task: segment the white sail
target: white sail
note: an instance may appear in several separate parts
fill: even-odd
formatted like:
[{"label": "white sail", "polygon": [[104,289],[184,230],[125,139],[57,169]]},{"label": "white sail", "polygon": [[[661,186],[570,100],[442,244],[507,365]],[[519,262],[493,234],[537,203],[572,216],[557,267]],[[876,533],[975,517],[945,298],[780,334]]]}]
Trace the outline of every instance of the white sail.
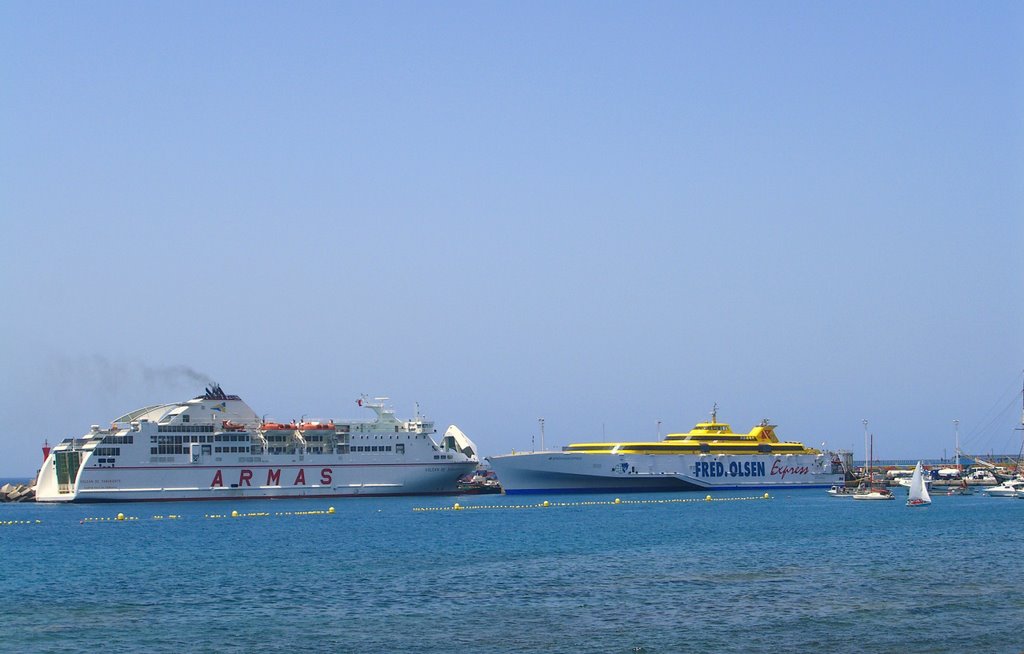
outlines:
[{"label": "white sail", "polygon": [[909,489],[908,503],[930,503],[930,495],[924,482],[922,465],[919,461],[915,468]]}]

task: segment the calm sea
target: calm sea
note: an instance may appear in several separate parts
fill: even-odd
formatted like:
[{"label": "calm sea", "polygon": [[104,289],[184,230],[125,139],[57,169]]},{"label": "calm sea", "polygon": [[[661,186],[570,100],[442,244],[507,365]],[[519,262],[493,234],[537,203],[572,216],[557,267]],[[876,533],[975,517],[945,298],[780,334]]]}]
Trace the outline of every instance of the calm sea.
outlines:
[{"label": "calm sea", "polygon": [[[774,492],[770,500],[666,502],[656,500],[701,499],[703,494],[621,495],[643,504],[581,504],[614,500],[614,496],[551,497],[551,502],[580,505],[420,512],[417,507],[535,504],[545,498],[465,497],[53,506],[33,504],[0,504],[0,521],[32,521],[0,527],[1,650],[15,652],[418,652],[643,652],[1016,653],[1024,651],[1024,500],[936,496],[931,507],[910,510],[902,502],[861,502],[832,498],[820,490]],[[203,516],[234,511],[270,516],[211,519]],[[85,519],[114,517],[119,511],[138,520],[93,522]],[[752,492],[714,493],[715,498],[752,496]],[[334,506],[335,514],[293,515]]]}]

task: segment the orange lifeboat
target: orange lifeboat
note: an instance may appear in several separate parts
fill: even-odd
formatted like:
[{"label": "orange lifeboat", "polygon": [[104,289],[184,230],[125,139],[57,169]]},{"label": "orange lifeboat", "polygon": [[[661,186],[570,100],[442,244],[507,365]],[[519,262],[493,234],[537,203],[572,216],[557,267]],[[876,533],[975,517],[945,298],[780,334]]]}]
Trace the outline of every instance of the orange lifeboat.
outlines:
[{"label": "orange lifeboat", "polygon": [[333,421],[328,423],[314,422],[304,422],[300,424],[298,428],[303,431],[333,431],[335,428]]},{"label": "orange lifeboat", "polygon": [[278,430],[287,430],[294,431],[297,427],[295,423],[286,423],[266,422],[261,425],[261,429],[265,431]]},{"label": "orange lifeboat", "polygon": [[221,422],[223,431],[234,431],[232,432],[242,431],[246,430],[246,426],[243,424],[233,422],[229,420],[225,420]]}]

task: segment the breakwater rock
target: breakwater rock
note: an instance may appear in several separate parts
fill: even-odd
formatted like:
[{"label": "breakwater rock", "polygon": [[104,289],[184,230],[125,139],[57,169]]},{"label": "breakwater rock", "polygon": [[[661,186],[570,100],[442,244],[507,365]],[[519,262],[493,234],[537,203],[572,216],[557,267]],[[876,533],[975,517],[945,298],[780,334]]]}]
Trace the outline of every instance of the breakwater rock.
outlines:
[{"label": "breakwater rock", "polygon": [[0,502],[15,502],[34,501],[35,497],[35,488],[30,483],[18,484],[13,484],[7,483],[0,487]]}]

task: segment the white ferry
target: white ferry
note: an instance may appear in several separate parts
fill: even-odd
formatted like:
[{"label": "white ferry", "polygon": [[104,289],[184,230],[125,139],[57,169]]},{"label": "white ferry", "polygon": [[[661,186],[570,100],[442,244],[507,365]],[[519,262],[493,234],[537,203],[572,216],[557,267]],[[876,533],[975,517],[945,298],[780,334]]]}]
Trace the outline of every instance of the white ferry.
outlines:
[{"label": "white ferry", "polygon": [[121,416],[105,430],[95,425],[82,438],[66,439],[48,451],[35,483],[37,502],[78,502],[409,495],[457,493],[459,477],[476,469],[479,462],[476,445],[452,424],[438,443],[433,440],[434,423],[418,415],[410,421],[399,420],[383,402],[389,398],[359,399],[358,404],[377,413],[373,421],[321,421],[277,423],[263,421],[239,396],[226,394],[215,383],[202,395],[184,402],[145,407]]},{"label": "white ferry", "polygon": [[851,467],[851,453],[826,453],[797,442],[781,442],[775,435],[774,426],[764,421],[747,434],[735,434],[727,423],[717,423],[717,404],[710,422],[699,423],[691,432],[668,434],[663,441],[653,442],[575,443],[555,452],[515,453],[487,458],[506,494],[547,493],[673,491],[778,488],[827,488],[844,483],[846,473]]}]

